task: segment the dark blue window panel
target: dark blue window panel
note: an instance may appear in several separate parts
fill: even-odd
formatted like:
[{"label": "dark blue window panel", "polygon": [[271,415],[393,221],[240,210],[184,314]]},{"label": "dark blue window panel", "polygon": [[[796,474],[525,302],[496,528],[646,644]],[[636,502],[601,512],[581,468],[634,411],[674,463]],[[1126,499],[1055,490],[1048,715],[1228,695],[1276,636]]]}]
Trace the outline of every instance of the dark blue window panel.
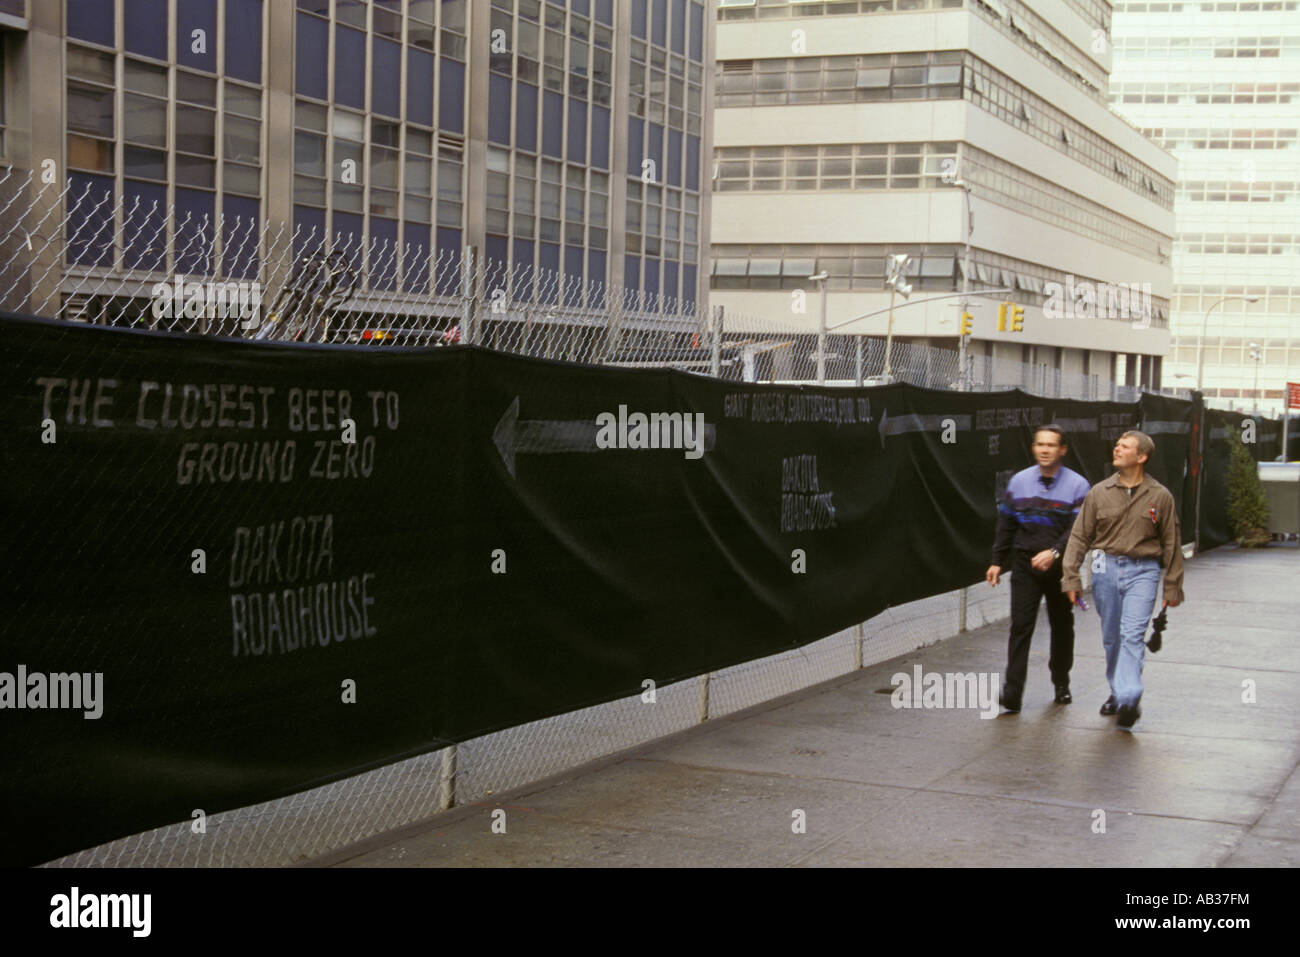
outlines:
[{"label": "dark blue window panel", "polygon": [[[588,283],[596,296],[601,296],[607,284],[606,266],[607,256],[606,251],[593,249],[587,252],[587,271]],[[590,304],[597,305],[597,301]]]},{"label": "dark blue window panel", "polygon": [[215,268],[212,254],[215,244],[215,193],[205,190],[199,190],[177,187],[175,191],[174,238],[175,272],[185,274],[211,275]]},{"label": "dark blue window panel", "polygon": [[299,12],[297,19],[295,54],[295,89],[298,93],[324,100],[328,99],[327,79],[329,58],[328,22]]},{"label": "dark blue window panel", "polygon": [[490,73],[489,78],[488,141],[507,146],[510,145],[510,127],[512,82],[510,77]]},{"label": "dark blue window panel", "polygon": [[434,57],[427,52],[407,46],[407,71],[406,104],[408,121],[430,126],[433,124],[433,91],[434,87],[433,72]]},{"label": "dark blue window panel", "polygon": [[698,266],[683,264],[682,269],[682,297],[687,304],[693,307],[697,300],[697,286]]},{"label": "dark blue window panel", "polygon": [[531,241],[517,238],[513,240],[512,251],[513,255],[514,283],[511,296],[514,300],[526,302],[532,300],[535,274],[534,261],[534,245]]},{"label": "dark blue window panel", "polygon": [[165,270],[167,236],[165,227],[167,206],[166,187],[160,184],[139,182],[128,179],[124,181],[124,262],[127,269]]},{"label": "dark blue window panel", "polygon": [[646,257],[644,265],[644,272],[643,289],[645,293],[645,301],[648,307],[657,309],[660,286],[660,261],[654,258]]},{"label": "dark blue window panel", "polygon": [[262,0],[226,0],[225,29],[225,71],[227,75],[261,84],[262,78]]},{"label": "dark blue window panel", "polygon": [[365,96],[365,36],[363,32],[335,24],[335,56],[334,99],[336,103],[360,109],[364,108]]},{"label": "dark blue window panel", "polygon": [[584,264],[584,250],[582,246],[568,244],[564,245],[564,274],[567,279],[578,280],[582,279]]},{"label": "dark blue window panel", "polygon": [[538,88],[531,84],[517,82],[515,92],[515,142],[516,148],[530,152],[536,151],[537,141],[537,98]]},{"label": "dark blue window panel", "polygon": [[294,254],[296,260],[307,254],[317,251],[325,241],[325,210],[295,205],[294,210]]},{"label": "dark blue window panel", "polygon": [[689,189],[698,190],[700,179],[700,137],[688,134],[686,138],[686,158],[685,162],[686,180],[685,186]]},{"label": "dark blue window panel", "polygon": [[568,161],[581,163],[585,165],[587,148],[587,112],[586,103],[572,98],[569,103],[567,147],[568,151]]},{"label": "dark blue window panel", "polygon": [[427,292],[429,284],[431,247],[430,240],[430,228],[427,224],[406,222],[404,228],[403,271],[403,290],[411,292]]},{"label": "dark blue window panel", "polygon": [[644,158],[644,119],[629,115],[627,125],[627,147],[628,153],[627,174],[639,177],[642,173],[642,162]]},{"label": "dark blue window panel", "polygon": [[648,131],[647,144],[645,153],[646,157],[655,161],[655,183],[662,183],[664,179],[663,154],[664,138],[664,127],[655,123],[648,123]]},{"label": "dark blue window panel", "polygon": [[539,302],[546,304],[555,304],[558,299],[558,286],[557,277],[560,265],[560,248],[557,243],[539,243],[539,273],[540,279]]},{"label": "dark blue window panel", "polygon": [[651,24],[651,39],[654,43],[665,46],[667,33],[666,29],[667,19],[668,0],[651,0],[650,4]]},{"label": "dark blue window panel", "polygon": [[331,252],[341,252],[344,258],[357,272],[360,278],[363,262],[362,257],[363,225],[362,215],[335,211],[333,215],[331,245]]},{"label": "dark blue window panel", "polygon": [[[177,0],[176,60],[179,64],[213,73],[217,73],[217,21],[215,0]],[[203,30],[202,53],[194,49],[200,40],[193,33],[197,30]]]},{"label": "dark blue window panel", "polygon": [[574,12],[583,16],[588,16],[590,12],[590,4],[589,0],[571,0],[570,6]]},{"label": "dark blue window panel", "polygon": [[[167,60],[168,15],[167,0],[126,0],[124,7],[124,47],[128,51],[161,60]],[[72,25],[70,21],[68,34],[72,34]],[[111,12],[111,4],[104,4]]]},{"label": "dark blue window panel", "polygon": [[[640,290],[640,258],[636,256],[625,255],[624,286],[627,291]],[[631,297],[626,300],[629,305],[633,302],[635,297]]]},{"label": "dark blue window panel", "polygon": [[500,285],[500,280],[505,277],[508,265],[509,249],[509,242],[508,237],[486,233],[484,241],[485,270],[488,280],[485,284],[486,288],[484,294],[490,299],[494,293],[494,289]]},{"label": "dark blue window panel", "polygon": [[646,35],[646,22],[647,0],[631,0],[629,16],[630,27],[632,36],[636,38],[644,39]]},{"label": "dark blue window panel", "polygon": [[579,305],[583,302],[584,285],[582,279],[582,275],[585,257],[583,247],[566,245],[564,249],[564,305]]},{"label": "dark blue window panel", "polygon": [[439,94],[439,114],[438,127],[449,132],[462,133],[464,126],[463,108],[464,100],[464,64],[443,57],[440,61],[439,72],[440,85]]},{"label": "dark blue window panel", "polygon": [[563,95],[550,91],[543,91],[542,127],[542,154],[559,159],[562,155],[563,141]]},{"label": "dark blue window panel", "polygon": [[258,275],[259,215],[259,200],[251,198],[234,196],[226,196],[223,200],[222,242],[223,250],[223,271],[226,275],[241,279],[256,279]]},{"label": "dark blue window panel", "polygon": [[595,19],[604,24],[612,26],[613,14],[613,0],[595,0],[594,9],[594,13]]},{"label": "dark blue window panel", "polygon": [[704,32],[703,19],[703,7],[692,3],[689,8],[690,22],[690,47],[689,58],[697,62],[702,61],[703,53],[703,36]]},{"label": "dark blue window panel", "polygon": [[397,249],[398,221],[371,215],[370,220],[370,264],[369,268],[370,288],[381,290],[396,290],[399,255]]},{"label": "dark blue window panel", "polygon": [[665,262],[663,265],[663,289],[665,297],[670,297],[675,300],[679,297],[678,281],[679,277],[679,264],[676,262]]},{"label": "dark blue window panel", "polygon": [[685,54],[686,18],[686,0],[672,0],[671,36],[670,41],[671,51]]},{"label": "dark blue window panel", "polygon": [[666,175],[668,183],[675,186],[681,186],[682,162],[681,158],[682,150],[682,132],[671,129],[668,132],[668,150],[666,160]]},{"label": "dark blue window panel", "polygon": [[105,0],[66,0],[66,31],[68,36],[108,46],[116,46],[115,19],[114,4]]},{"label": "dark blue window panel", "polygon": [[608,170],[610,165],[610,111],[606,108],[593,105],[591,109],[591,164],[595,169]]},{"label": "dark blue window panel", "polygon": [[400,79],[401,45],[386,39],[375,37],[372,42],[372,112],[391,117],[400,117]]},{"label": "dark blue window panel", "polygon": [[436,231],[437,240],[435,290],[438,295],[454,295],[459,293],[461,282],[461,258],[462,252],[461,233],[460,229],[439,227]]}]

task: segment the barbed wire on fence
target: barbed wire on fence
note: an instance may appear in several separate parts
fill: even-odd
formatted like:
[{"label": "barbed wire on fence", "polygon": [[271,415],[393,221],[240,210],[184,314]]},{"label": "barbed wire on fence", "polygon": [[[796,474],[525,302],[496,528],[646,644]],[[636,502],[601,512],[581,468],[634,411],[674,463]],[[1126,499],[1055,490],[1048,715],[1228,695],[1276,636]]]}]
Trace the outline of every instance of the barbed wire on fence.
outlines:
[{"label": "barbed wire on fence", "polygon": [[[735,381],[802,383],[817,382],[818,329],[807,317],[748,315],[519,263],[488,259],[471,247],[448,248],[352,234],[328,235],[316,227],[258,222],[250,218],[194,216],[154,201],[151,205],[83,187],[35,182],[33,172],[11,167],[0,175],[0,306],[11,311],[95,324],[295,342],[357,343],[378,346],[438,346],[471,343],[499,351],[580,363],[627,367],[671,367]],[[1134,401],[1141,391],[1099,377],[984,355],[969,355],[964,386],[973,391],[1023,390],[1048,397]],[[884,382],[886,344],[880,334],[840,333],[826,336],[826,382],[834,386]],[[959,352],[923,343],[894,341],[890,350],[890,379],[936,389],[961,389],[963,381]]]}]

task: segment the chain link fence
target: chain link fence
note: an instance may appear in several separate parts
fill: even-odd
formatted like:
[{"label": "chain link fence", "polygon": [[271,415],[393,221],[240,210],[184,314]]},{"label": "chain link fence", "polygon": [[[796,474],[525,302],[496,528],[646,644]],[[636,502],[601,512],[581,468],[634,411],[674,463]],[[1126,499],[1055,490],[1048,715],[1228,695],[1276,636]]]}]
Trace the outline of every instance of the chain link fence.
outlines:
[{"label": "chain link fence", "polygon": [[[671,367],[736,381],[809,383],[817,380],[818,334],[807,317],[770,318],[740,315],[543,270],[491,261],[472,248],[438,250],[245,221],[196,219],[101,192],[92,185],[44,184],[29,170],[0,172],[0,309],[71,321],[182,333],[302,342],[352,343],[373,347],[472,344],[522,355],[614,367]],[[487,802],[500,793],[893,657],[1008,616],[1006,590],[976,589],[950,592],[890,609],[867,622],[794,650],[656,689],[653,705],[639,695],[504,730],[281,799],[207,816],[204,834],[185,822],[131,836],[54,861],[47,866],[272,866],[303,862],[433,815],[451,806]],[[931,388],[958,389],[964,384],[957,352],[911,343],[887,344],[877,336],[834,334],[826,337],[825,376],[828,385],[882,382],[887,362],[893,379]],[[1139,391],[1049,368],[976,356],[967,364],[965,388],[982,391],[1018,388],[1047,397],[1135,401]]]}]

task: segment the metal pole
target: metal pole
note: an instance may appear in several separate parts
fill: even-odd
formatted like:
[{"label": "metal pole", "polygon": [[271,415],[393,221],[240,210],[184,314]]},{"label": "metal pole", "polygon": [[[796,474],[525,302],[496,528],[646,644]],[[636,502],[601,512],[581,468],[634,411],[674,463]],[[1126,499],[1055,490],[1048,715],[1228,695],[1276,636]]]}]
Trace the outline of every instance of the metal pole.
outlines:
[{"label": "metal pole", "polygon": [[863,346],[862,336],[860,335],[855,337],[855,370],[856,368],[855,384],[861,387],[864,383]]},{"label": "metal pole", "polygon": [[476,247],[472,245],[466,247],[462,267],[462,297],[461,342],[465,344],[472,344],[474,340],[474,319],[475,273]]},{"label": "metal pole", "polygon": [[711,375],[715,378],[720,378],[720,355],[724,310],[724,306],[718,305],[713,308],[714,312],[712,326],[711,361]]},{"label": "metal pole", "polygon": [[709,714],[710,673],[705,673],[701,678],[698,693],[697,703],[698,707],[697,714],[698,722],[703,723],[708,720]]},{"label": "metal pole", "polygon": [[[971,265],[971,229],[972,212],[970,208],[970,186],[962,186],[964,199],[965,217],[965,238],[962,293],[960,312],[963,316],[967,312],[969,303],[968,297]],[[967,337],[962,332],[962,320],[960,317],[958,322],[959,340],[959,376],[961,383],[961,391],[970,391],[967,375]],[[961,599],[965,601],[965,590]]]},{"label": "metal pole", "polygon": [[455,804],[455,778],[457,771],[457,746],[454,744],[442,750],[442,761],[440,785],[439,810],[447,810]]},{"label": "metal pole", "polygon": [[827,342],[827,314],[828,278],[822,278],[822,300],[819,327],[818,342],[817,377],[818,384],[825,384],[825,362]]},{"label": "metal pole", "polygon": [[1199,402],[1199,413],[1198,446],[1196,450],[1198,465],[1195,483],[1194,545],[1194,553],[1200,555],[1201,503],[1201,492],[1203,484],[1205,467],[1204,454],[1207,443],[1206,429],[1207,420],[1203,394],[1198,389],[1193,395]]},{"label": "metal pole", "polygon": [[891,285],[891,293],[888,317],[887,338],[885,359],[884,376],[886,382],[891,381],[891,362],[892,340],[892,330],[894,310],[894,304],[896,288]]}]

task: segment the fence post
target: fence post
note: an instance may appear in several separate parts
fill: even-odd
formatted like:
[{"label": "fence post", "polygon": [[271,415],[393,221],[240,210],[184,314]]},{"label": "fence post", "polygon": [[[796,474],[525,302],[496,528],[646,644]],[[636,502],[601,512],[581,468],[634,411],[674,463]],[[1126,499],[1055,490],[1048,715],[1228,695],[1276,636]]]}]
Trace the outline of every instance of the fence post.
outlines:
[{"label": "fence post", "polygon": [[472,345],[475,341],[475,288],[477,248],[470,245],[465,247],[462,263],[461,302],[462,313],[461,318],[461,343]]},{"label": "fence post", "polygon": [[718,305],[713,307],[713,312],[711,352],[711,375],[715,378],[720,378],[720,359],[721,343],[724,315],[724,306]]},{"label": "fence post", "polygon": [[455,804],[455,778],[457,771],[457,745],[453,744],[442,750],[442,760],[439,795],[439,810],[447,810]]},{"label": "fence post", "polygon": [[863,343],[861,335],[855,335],[855,384],[860,387],[864,385]]},{"label": "fence post", "polygon": [[958,623],[958,633],[964,633],[967,629],[968,601],[968,587],[962,587],[959,592]]},{"label": "fence post", "polygon": [[698,723],[703,723],[707,721],[709,716],[709,705],[710,685],[711,673],[706,673],[701,676],[700,684],[698,688],[697,711]]},{"label": "fence post", "polygon": [[865,631],[863,623],[859,623],[854,626],[853,636],[854,648],[854,668],[859,669],[863,668]]}]

